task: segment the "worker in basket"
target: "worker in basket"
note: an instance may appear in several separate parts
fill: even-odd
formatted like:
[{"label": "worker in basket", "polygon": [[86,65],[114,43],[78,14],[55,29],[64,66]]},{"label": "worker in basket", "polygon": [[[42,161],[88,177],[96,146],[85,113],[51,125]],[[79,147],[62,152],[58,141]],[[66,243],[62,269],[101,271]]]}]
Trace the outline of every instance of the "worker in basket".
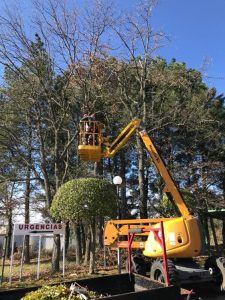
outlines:
[{"label": "worker in basket", "polygon": [[93,145],[98,145],[98,140],[97,136],[98,132],[98,123],[95,119],[95,115],[94,114],[90,115],[89,114],[85,114],[81,120],[83,135],[82,144],[85,145],[90,145],[95,146]]}]

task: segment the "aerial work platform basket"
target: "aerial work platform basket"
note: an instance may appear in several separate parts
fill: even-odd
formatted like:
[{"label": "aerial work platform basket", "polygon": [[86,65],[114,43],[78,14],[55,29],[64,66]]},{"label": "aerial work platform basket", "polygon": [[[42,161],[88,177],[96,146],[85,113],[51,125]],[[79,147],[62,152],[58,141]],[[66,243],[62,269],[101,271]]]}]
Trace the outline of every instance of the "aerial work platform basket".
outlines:
[{"label": "aerial work platform basket", "polygon": [[98,121],[88,119],[86,120],[80,121],[79,130],[79,145],[78,149],[81,160],[86,161],[90,161],[99,162],[102,157],[102,134],[103,124]]}]

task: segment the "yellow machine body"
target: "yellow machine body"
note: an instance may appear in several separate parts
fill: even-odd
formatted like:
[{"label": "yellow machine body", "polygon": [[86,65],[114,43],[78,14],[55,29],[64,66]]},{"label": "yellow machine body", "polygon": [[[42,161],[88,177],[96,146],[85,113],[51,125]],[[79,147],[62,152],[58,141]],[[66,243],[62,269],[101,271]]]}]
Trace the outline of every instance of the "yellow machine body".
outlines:
[{"label": "yellow machine body", "polygon": [[[109,247],[116,248],[127,248],[128,244],[127,238],[128,234],[128,230],[133,228],[138,229],[136,228],[147,229],[148,229],[154,226],[153,225],[158,223],[161,221],[165,222],[166,221],[171,219],[169,218],[159,218],[155,219],[154,218],[150,219],[140,219],[118,220],[111,220],[105,223],[103,235],[104,245]],[[137,233],[131,247],[137,249],[144,249],[147,238],[149,234],[149,232],[144,232],[140,233]]]},{"label": "yellow machine body", "polygon": [[[163,223],[164,228],[166,249],[168,257],[179,258],[185,258],[196,257],[201,253],[202,245],[201,241],[199,228],[198,223],[198,219],[193,217],[186,219],[182,217],[176,218],[170,220]],[[163,252],[161,247],[157,241],[155,240],[154,233],[150,232],[148,236],[143,254],[148,257],[158,257],[163,256]],[[156,224],[152,227],[160,226]]]},{"label": "yellow machine body", "polygon": [[[161,220],[163,222],[166,248],[168,257],[181,258],[196,257],[201,253],[202,247],[201,236],[198,223],[198,218],[191,216],[187,219],[182,217],[172,218],[143,219],[129,220],[111,220],[106,222],[103,235],[104,244],[109,247],[116,248],[128,248],[128,242],[127,238],[129,228],[143,228],[141,229],[159,228]],[[143,253],[145,256],[155,258],[163,255],[161,246],[155,238],[154,234],[151,230],[150,232],[137,233],[131,247],[138,249],[144,249]]]},{"label": "yellow machine body", "polygon": [[[104,244],[109,247],[124,248],[128,248],[128,228],[140,228],[147,229],[153,227],[159,227],[159,223],[163,220],[166,248],[168,257],[178,258],[186,258],[198,256],[201,252],[202,246],[202,240],[197,218],[191,215],[185,203],[183,198],[159,154],[153,142],[147,133],[141,120],[139,119],[134,119],[124,128],[118,136],[111,144],[103,137],[102,130],[102,126],[100,123],[92,124],[99,129],[94,132],[87,132],[85,122],[81,122],[80,127],[80,140],[79,151],[81,159],[87,161],[98,161],[102,158],[109,158],[114,156],[126,143],[131,136],[136,132],[138,132],[145,146],[148,151],[153,162],[165,184],[164,191],[180,213],[180,217],[174,218],[138,219],[136,220],[111,220],[106,223],[104,230]],[[162,256],[162,249],[157,241],[155,240],[154,233],[150,232],[138,233],[132,243],[131,248],[137,248],[144,249],[143,254],[148,257],[158,257]],[[92,135],[93,144],[87,144],[87,135]]]}]

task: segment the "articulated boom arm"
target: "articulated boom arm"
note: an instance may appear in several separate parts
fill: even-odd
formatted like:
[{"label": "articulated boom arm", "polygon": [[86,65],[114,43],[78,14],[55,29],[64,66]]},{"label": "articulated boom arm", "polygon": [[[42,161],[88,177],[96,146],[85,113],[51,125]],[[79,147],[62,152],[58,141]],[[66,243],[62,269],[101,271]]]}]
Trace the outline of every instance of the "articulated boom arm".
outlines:
[{"label": "articulated boom arm", "polygon": [[141,130],[143,131],[139,131],[139,133],[156,167],[164,181],[166,185],[163,192],[167,193],[168,197],[175,203],[183,217],[187,217],[191,214],[190,213],[178,189],[172,178],[163,161],[157,151],[152,141],[145,130]]},{"label": "articulated boom arm", "polygon": [[170,199],[176,206],[183,217],[189,217],[190,213],[179,191],[164,163],[159,154],[153,142],[145,130],[144,125],[140,119],[133,119],[127,126],[118,136],[107,149],[102,156],[107,158],[112,157],[125,145],[128,140],[137,130],[139,134],[142,139],[144,144],[150,155],[155,166],[159,172],[164,181],[166,186],[165,185],[164,191]]},{"label": "articulated boom arm", "polygon": [[[181,215],[180,217],[165,219],[150,219],[128,220],[113,220],[106,222],[104,230],[104,245],[111,247],[127,248],[128,242],[124,238],[120,241],[120,236],[127,237],[129,228],[140,230],[141,229],[147,229],[153,226],[154,228],[158,227],[160,221],[164,221],[164,228],[167,253],[169,257],[194,257],[201,253],[202,245],[200,230],[197,218],[191,215],[176,185],[159,154],[153,142],[148,135],[141,120],[139,119],[133,119],[111,144],[108,141],[104,136],[102,131],[103,125],[97,121],[84,120],[80,122],[80,140],[78,148],[81,160],[98,162],[102,158],[109,158],[114,156],[126,143],[135,132],[138,132],[145,146],[149,153],[154,164],[164,181],[165,185],[164,191],[172,202]],[[158,257],[162,256],[162,250],[151,231],[146,233],[139,233],[138,240],[132,242],[132,248],[144,248],[143,255],[150,257]]]},{"label": "articulated boom arm", "polygon": [[137,129],[140,125],[141,124],[141,120],[139,119],[134,119],[127,125],[117,137],[111,144],[109,147],[106,147],[107,151],[103,152],[103,157],[108,158],[112,157],[124,146],[131,136],[135,133]]}]

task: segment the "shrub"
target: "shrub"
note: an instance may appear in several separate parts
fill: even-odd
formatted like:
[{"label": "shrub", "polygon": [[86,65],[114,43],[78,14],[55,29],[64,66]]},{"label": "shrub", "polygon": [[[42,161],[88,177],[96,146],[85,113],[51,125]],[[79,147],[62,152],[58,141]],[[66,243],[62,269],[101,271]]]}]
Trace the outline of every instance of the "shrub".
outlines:
[{"label": "shrub", "polygon": [[[60,284],[62,285],[52,286],[44,286],[36,291],[30,292],[24,296],[21,300],[67,300],[70,294],[71,293],[69,288],[64,285]],[[88,295],[88,299],[97,299],[103,295],[97,295],[95,292],[91,291],[87,291]],[[78,293],[77,295],[73,295],[68,299],[73,300],[79,300],[83,299]]]},{"label": "shrub", "polygon": [[74,179],[62,185],[57,191],[52,202],[51,211],[52,216],[56,219],[75,221],[81,219],[89,224],[91,218],[102,217],[112,217],[116,214],[117,208],[117,195],[114,187],[111,183],[107,181],[102,179],[92,178],[81,178],[77,179]]},{"label": "shrub", "polygon": [[[59,286],[44,286],[41,288],[35,291],[29,293],[24,296],[21,300],[35,300],[39,299],[44,300],[62,300],[67,299],[70,292],[68,288],[66,286],[62,285],[57,285]],[[77,299],[75,298],[70,298],[73,299]]]}]

